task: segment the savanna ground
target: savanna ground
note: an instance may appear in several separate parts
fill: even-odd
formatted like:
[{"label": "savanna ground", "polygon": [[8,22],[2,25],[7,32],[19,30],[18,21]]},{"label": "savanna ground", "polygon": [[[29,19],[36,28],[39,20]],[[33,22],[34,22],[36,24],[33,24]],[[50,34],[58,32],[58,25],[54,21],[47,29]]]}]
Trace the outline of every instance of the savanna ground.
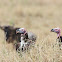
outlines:
[{"label": "savanna ground", "polygon": [[[51,29],[56,27],[60,27],[62,31],[62,0],[0,0],[0,25],[10,25],[14,24],[15,27],[22,27],[26,28],[29,32],[30,31],[34,32],[37,36],[37,40],[35,46],[31,48],[28,52],[21,52],[20,56],[13,48],[12,44],[7,44],[5,41],[4,35],[3,31],[0,30],[0,62],[62,62],[62,50],[60,50],[58,45],[55,45],[56,44],[56,40],[57,36],[55,33],[51,33],[50,31]],[[54,48],[53,46],[54,45]]]}]

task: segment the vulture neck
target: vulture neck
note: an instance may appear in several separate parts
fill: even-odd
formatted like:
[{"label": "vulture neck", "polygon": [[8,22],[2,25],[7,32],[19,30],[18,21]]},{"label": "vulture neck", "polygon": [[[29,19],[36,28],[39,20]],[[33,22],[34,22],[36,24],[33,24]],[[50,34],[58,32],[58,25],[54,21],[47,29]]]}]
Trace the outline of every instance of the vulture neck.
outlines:
[{"label": "vulture neck", "polygon": [[60,32],[58,33],[57,34],[57,38],[59,38],[61,34]]},{"label": "vulture neck", "polygon": [[25,43],[23,37],[21,37],[21,47],[23,47],[24,43]]}]

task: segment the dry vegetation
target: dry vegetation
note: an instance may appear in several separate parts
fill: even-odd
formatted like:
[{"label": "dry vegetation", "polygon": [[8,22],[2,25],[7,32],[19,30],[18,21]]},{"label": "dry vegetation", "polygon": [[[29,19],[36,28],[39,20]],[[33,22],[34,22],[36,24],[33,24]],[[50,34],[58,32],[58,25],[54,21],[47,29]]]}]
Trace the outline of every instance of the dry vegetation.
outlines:
[{"label": "dry vegetation", "polygon": [[[7,44],[5,41],[4,37],[4,33],[0,30],[0,62],[62,62],[62,50],[59,49],[58,45],[55,45],[56,43],[56,37],[57,37],[55,33],[51,33],[50,31],[52,28],[59,27],[62,29],[62,0],[0,0],[0,25],[12,25],[14,22],[16,28],[17,27],[23,27],[27,29],[29,31],[30,31],[34,32],[37,36],[37,41],[34,47],[33,47],[27,52],[21,52],[19,55],[15,50],[15,48],[14,50],[12,44]],[[54,48],[53,46],[54,45]]]}]

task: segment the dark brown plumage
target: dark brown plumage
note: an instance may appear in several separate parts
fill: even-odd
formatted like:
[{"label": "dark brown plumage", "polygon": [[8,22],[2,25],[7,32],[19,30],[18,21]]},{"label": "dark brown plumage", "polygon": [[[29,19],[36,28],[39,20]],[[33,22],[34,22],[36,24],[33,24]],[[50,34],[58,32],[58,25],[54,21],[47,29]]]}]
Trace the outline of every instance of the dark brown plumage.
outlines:
[{"label": "dark brown plumage", "polygon": [[0,26],[0,30],[1,29],[4,31],[6,39],[6,42],[11,43],[13,43],[16,39],[16,42],[20,42],[20,34],[16,34],[16,30],[20,28],[15,28],[12,26]]},{"label": "dark brown plumage", "polygon": [[31,45],[35,44],[36,39],[37,37],[34,33],[30,32],[28,32],[23,28],[19,28],[21,29],[17,29],[16,32],[21,34],[20,41],[22,42],[17,43],[16,46],[16,51],[19,50],[24,51],[28,49]]},{"label": "dark brown plumage", "polygon": [[29,47],[33,42],[33,41],[26,38],[26,35],[22,34],[21,35],[21,42],[18,42],[16,45],[16,51],[24,51],[28,49]]}]

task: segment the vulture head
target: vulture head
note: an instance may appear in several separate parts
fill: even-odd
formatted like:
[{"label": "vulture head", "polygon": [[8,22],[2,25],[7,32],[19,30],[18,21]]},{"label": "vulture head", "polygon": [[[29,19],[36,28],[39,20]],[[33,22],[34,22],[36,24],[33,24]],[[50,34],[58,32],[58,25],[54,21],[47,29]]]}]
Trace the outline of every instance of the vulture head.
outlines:
[{"label": "vulture head", "polygon": [[58,28],[51,29],[51,32],[53,32],[57,33],[57,37],[60,37],[61,31],[61,29],[59,28]]},{"label": "vulture head", "polygon": [[21,28],[19,29],[16,30],[17,35],[18,33],[22,35],[24,35],[25,38],[28,39],[28,34],[26,30],[27,29]]},{"label": "vulture head", "polygon": [[19,28],[21,29],[17,29],[16,32],[17,33],[23,34],[27,32],[26,31],[24,28]]}]

